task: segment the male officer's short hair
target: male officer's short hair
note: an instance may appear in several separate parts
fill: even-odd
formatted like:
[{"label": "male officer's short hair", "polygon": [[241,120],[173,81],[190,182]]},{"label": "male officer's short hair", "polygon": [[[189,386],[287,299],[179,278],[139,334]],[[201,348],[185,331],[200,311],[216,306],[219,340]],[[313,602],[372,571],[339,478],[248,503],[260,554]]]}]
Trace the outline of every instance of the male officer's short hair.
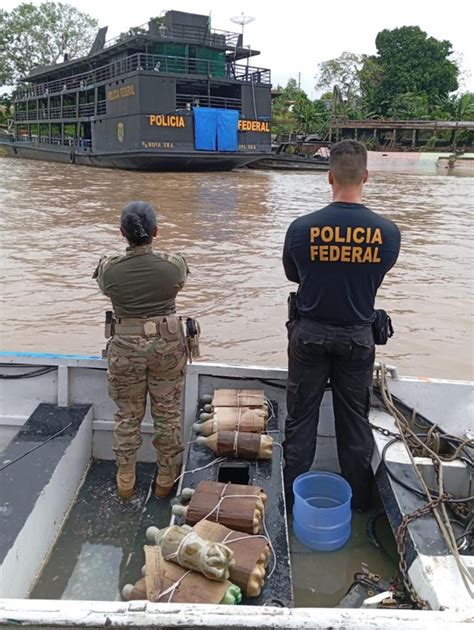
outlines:
[{"label": "male officer's short hair", "polygon": [[332,147],[330,153],[329,167],[337,183],[342,184],[361,184],[367,167],[367,150],[363,144],[355,140],[343,140]]},{"label": "male officer's short hair", "polygon": [[143,201],[132,201],[123,208],[121,216],[121,225],[128,241],[135,245],[140,245],[150,243],[152,239],[152,235],[153,231],[156,226],[156,215],[152,206]]}]

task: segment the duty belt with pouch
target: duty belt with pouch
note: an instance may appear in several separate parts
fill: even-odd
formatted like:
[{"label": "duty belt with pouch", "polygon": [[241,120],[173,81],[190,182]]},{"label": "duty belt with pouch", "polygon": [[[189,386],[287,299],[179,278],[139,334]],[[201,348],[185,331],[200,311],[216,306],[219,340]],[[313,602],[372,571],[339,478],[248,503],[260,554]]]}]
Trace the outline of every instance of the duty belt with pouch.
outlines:
[{"label": "duty belt with pouch", "polygon": [[[106,339],[109,339],[116,334],[121,335],[144,335],[148,337],[158,335],[166,341],[175,340],[180,320],[183,324],[187,353],[191,363],[194,358],[200,357],[199,337],[200,339],[200,325],[196,319],[179,317],[175,314],[151,317],[147,318],[116,318],[113,311],[106,311],[105,316],[105,325],[104,334]],[[102,353],[104,357],[107,356],[107,347]]]},{"label": "duty belt with pouch", "polygon": [[393,336],[394,332],[391,319],[387,312],[382,309],[376,309],[375,312],[375,319],[372,325],[372,329],[374,341],[375,345],[385,345],[389,338]]},{"label": "duty belt with pouch", "polygon": [[117,318],[112,314],[112,335],[137,336],[142,336],[149,337],[158,336],[166,341],[171,341],[177,338],[179,323],[177,315],[173,314],[167,315]]}]

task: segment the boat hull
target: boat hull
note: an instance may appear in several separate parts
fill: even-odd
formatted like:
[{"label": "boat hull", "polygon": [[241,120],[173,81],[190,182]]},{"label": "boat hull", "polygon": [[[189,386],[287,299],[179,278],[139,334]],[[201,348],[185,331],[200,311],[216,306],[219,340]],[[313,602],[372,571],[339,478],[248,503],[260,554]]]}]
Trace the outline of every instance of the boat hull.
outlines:
[{"label": "boat hull", "polygon": [[73,164],[103,168],[116,168],[128,170],[149,171],[228,171],[243,166],[261,157],[261,154],[251,154],[204,152],[176,152],[130,151],[110,153],[95,153],[84,150],[70,150],[66,147],[46,147],[21,143],[8,143],[0,142],[0,155],[21,158]]},{"label": "boat hull", "polygon": [[260,159],[254,161],[248,164],[249,168],[261,170],[281,170],[304,171],[325,171],[329,170],[329,161],[316,160],[310,157],[290,156],[272,155],[274,156],[266,156]]},{"label": "boat hull", "polygon": [[[22,545],[13,545],[12,559],[25,546],[33,575],[42,566],[43,554],[38,552],[37,538],[45,532],[54,537],[61,528],[61,512],[53,513],[53,507],[66,509],[69,504],[69,495],[58,501],[58,488],[65,487],[74,492],[79,486],[90,460],[109,460],[113,458],[112,446],[114,405],[107,395],[106,374],[107,362],[99,357],[5,352],[0,354],[2,373],[9,375],[9,380],[1,381],[0,442],[3,430],[23,427],[40,402],[68,410],[79,404],[91,405],[91,409],[69,449],[64,451],[64,464],[49,484],[49,494],[41,493],[43,504],[36,512],[37,520],[26,515],[31,528],[25,531]],[[347,610],[305,609],[304,620],[298,618],[298,609],[251,606],[252,613],[246,613],[246,607],[226,608],[226,627],[253,627],[268,624],[270,614],[272,627],[293,628],[313,627],[366,628],[368,616],[373,615],[374,626],[388,628],[421,626],[417,611]],[[407,558],[410,577],[415,588],[435,608],[448,608],[450,621],[456,618],[461,624],[473,616],[456,573],[456,568],[441,548],[434,548],[434,532],[426,526],[426,518],[415,521],[409,528],[420,528],[420,536],[428,531],[426,549],[411,545],[412,535],[407,541]],[[390,391],[410,408],[414,407],[448,432],[466,425],[472,414],[472,383],[399,377],[391,367]],[[197,400],[217,387],[258,387],[264,384],[267,395],[284,411],[286,369],[204,364],[193,364],[188,367],[183,414],[183,433],[188,437],[196,417]],[[94,601],[72,602],[50,601],[43,610],[41,601],[9,599],[0,590],[0,626],[10,627],[4,620],[13,619],[31,627],[47,624],[55,616],[55,627],[74,627],[76,616],[86,612],[87,622],[82,626],[93,625],[89,612],[98,610]],[[113,626],[126,620],[125,625],[149,628],[148,616],[136,617],[135,603],[103,602],[105,616],[96,618]],[[180,605],[180,610],[186,611],[187,627],[204,627],[200,613],[206,618],[205,627],[223,627],[222,617],[213,626],[210,619],[222,609],[207,604],[196,607]],[[376,447],[372,463],[382,494],[394,504],[399,494],[395,488],[382,484],[380,462],[386,438],[381,432],[375,432]],[[173,611],[173,605],[140,603],[142,614],[154,614],[153,627],[167,626],[163,619]],[[148,412],[141,430],[148,435],[139,453],[139,462],[153,462],[155,455],[151,446],[152,424]],[[373,423],[391,432],[395,430],[393,419],[381,409],[375,408],[370,411]],[[329,390],[322,405],[321,432],[333,435]],[[403,449],[391,449],[389,465],[396,471],[398,465],[405,465]],[[439,613],[423,612],[423,619],[433,627],[447,627]],[[413,506],[399,503],[399,509],[391,510],[387,502],[387,514],[397,521]],[[335,447],[333,439],[326,436],[320,440],[326,458]],[[17,377],[38,369],[37,376],[26,381]],[[7,575],[20,574],[24,567],[20,561]],[[32,580],[25,577],[22,593],[27,594]],[[465,562],[474,568],[472,558],[463,556]],[[37,553],[35,571],[32,560],[32,552]],[[23,453],[25,441],[18,447]],[[54,526],[47,525],[53,516]],[[456,413],[450,413],[454,402]],[[15,598],[25,596],[17,591]],[[3,588],[7,581],[0,579]]]}]

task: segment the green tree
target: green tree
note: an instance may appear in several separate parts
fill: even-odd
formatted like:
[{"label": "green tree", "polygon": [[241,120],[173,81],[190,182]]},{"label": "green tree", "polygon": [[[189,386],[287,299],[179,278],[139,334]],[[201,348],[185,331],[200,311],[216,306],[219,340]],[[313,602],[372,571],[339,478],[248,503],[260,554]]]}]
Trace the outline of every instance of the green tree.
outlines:
[{"label": "green tree", "polygon": [[317,81],[315,88],[319,90],[332,89],[334,85],[337,85],[343,98],[349,101],[359,94],[360,83],[359,78],[359,72],[363,64],[364,57],[349,51],[344,51],[339,57],[325,61],[319,64],[317,73],[315,77]]},{"label": "green tree", "polygon": [[299,87],[297,82],[295,78],[290,78],[287,83],[286,87],[283,90],[282,98],[284,98],[287,100],[295,100],[301,96],[307,96],[305,92]]},{"label": "green tree", "polygon": [[291,109],[299,98],[309,100],[306,94],[298,85],[294,78],[289,78],[286,88],[277,87],[276,91],[280,92],[279,96],[274,99],[272,104],[274,115],[276,112],[277,115],[289,113]]},{"label": "green tree", "polygon": [[459,71],[457,65],[449,59],[453,52],[451,42],[438,40],[429,36],[417,26],[405,26],[391,30],[386,29],[377,34],[376,41],[377,55],[366,58],[359,75],[361,91],[368,107],[384,115],[394,107],[397,98],[405,94],[419,95],[426,94],[428,105],[428,113],[443,98],[458,88],[457,76]]},{"label": "green tree", "polygon": [[398,95],[394,98],[390,107],[387,112],[388,116],[392,118],[405,119],[425,119],[429,118],[429,105],[426,93],[414,94],[409,92],[407,93]]},{"label": "green tree", "polygon": [[287,133],[296,131],[297,127],[296,119],[293,110],[296,104],[297,99],[309,100],[304,90],[298,87],[297,81],[290,77],[285,88],[279,88],[281,94],[272,101],[272,131],[277,134],[280,133]]},{"label": "green tree", "polygon": [[366,107],[378,113],[387,109],[388,102],[381,88],[383,77],[382,65],[378,63],[376,56],[365,56],[363,65],[360,70],[359,75],[359,79],[362,99]]},{"label": "green tree", "polygon": [[333,91],[329,91],[325,92],[321,95],[319,100],[322,101],[332,101],[333,97]]},{"label": "green tree", "polygon": [[474,93],[466,93],[454,99],[454,115],[455,119],[460,121],[464,120],[468,120],[470,121],[474,120]]},{"label": "green tree", "polygon": [[35,67],[55,64],[63,60],[63,56],[66,52],[70,59],[86,55],[92,44],[97,24],[95,19],[71,6],[60,2],[44,2],[37,6],[31,3],[22,3],[11,11],[0,10],[0,85],[12,85],[19,79],[26,76]]},{"label": "green tree", "polygon": [[323,104],[318,101],[313,102],[305,96],[304,97],[300,96],[297,99],[292,111],[296,124],[297,130],[305,134],[320,132],[324,132],[327,126],[329,114],[327,109]]},{"label": "green tree", "polygon": [[[451,118],[460,121],[474,121],[474,93],[466,93],[459,96],[453,96],[450,103],[451,107]],[[458,144],[456,143],[472,145],[474,142],[474,131],[468,130],[454,130],[452,138],[452,144]]]},{"label": "green tree", "polygon": [[282,133],[317,133],[324,135],[328,129],[330,114],[330,108],[325,101],[321,100],[311,101],[308,97],[304,90],[298,87],[297,81],[293,78],[289,78],[286,88],[277,87],[276,91],[281,92],[279,96],[274,99],[272,103],[272,131],[277,134]]},{"label": "green tree", "polygon": [[328,101],[324,99],[318,99],[313,102],[315,113],[316,124],[312,131],[319,133],[322,137],[326,134],[329,128],[329,124],[331,115],[331,110]]},{"label": "green tree", "polygon": [[6,125],[9,118],[11,118],[11,110],[12,104],[10,96],[6,92],[0,96],[0,125]]}]

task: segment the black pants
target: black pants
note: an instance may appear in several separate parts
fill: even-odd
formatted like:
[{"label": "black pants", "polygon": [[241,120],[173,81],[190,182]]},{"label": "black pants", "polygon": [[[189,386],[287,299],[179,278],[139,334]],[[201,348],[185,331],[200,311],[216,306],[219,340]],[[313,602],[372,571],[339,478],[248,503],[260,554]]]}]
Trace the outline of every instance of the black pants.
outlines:
[{"label": "black pants", "polygon": [[286,496],[290,506],[293,500],[292,485],[295,478],[310,469],[315,454],[320,405],[328,379],[332,390],[338,455],[342,474],[352,487],[352,508],[364,510],[370,506],[372,479],[371,459],[374,446],[373,436],[368,421],[375,349],[371,327],[367,325],[346,327],[331,326],[305,319],[298,319],[288,323],[289,339],[289,366],[287,388],[287,403],[288,415],[286,421],[284,449],[285,463],[284,475]]}]

